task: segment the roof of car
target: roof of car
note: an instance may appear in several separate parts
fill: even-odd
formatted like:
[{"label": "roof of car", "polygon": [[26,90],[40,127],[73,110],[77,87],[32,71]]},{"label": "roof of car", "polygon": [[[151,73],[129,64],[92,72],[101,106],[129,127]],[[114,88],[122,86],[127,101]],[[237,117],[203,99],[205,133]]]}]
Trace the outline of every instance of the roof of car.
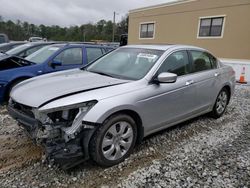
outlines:
[{"label": "roof of car", "polygon": [[138,48],[147,49],[162,50],[166,51],[167,50],[174,47],[186,48],[190,48],[203,49],[198,47],[188,45],[172,44],[155,44],[157,45],[147,44],[149,45],[145,44],[147,45],[128,45],[121,48]]},{"label": "roof of car", "polygon": [[72,46],[85,46],[89,47],[93,46],[98,47],[112,48],[112,46],[109,46],[97,44],[82,43],[67,42],[69,43],[59,43],[53,44],[51,45],[57,47]]},{"label": "roof of car", "polygon": [[44,44],[54,44],[56,42],[29,42],[25,44],[30,44],[32,46]]}]

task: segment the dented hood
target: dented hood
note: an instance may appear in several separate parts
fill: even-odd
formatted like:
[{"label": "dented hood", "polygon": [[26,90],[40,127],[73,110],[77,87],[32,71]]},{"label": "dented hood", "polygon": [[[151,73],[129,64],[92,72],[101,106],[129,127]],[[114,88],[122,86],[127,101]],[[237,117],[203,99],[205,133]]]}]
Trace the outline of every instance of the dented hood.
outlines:
[{"label": "dented hood", "polygon": [[48,74],[43,76],[36,77],[23,82],[14,87],[11,93],[11,98],[17,102],[28,106],[35,107],[39,107],[44,104],[62,97],[93,90],[111,86],[129,82],[126,80],[117,79],[89,72],[78,69],[68,71],[64,71],[57,73]]}]

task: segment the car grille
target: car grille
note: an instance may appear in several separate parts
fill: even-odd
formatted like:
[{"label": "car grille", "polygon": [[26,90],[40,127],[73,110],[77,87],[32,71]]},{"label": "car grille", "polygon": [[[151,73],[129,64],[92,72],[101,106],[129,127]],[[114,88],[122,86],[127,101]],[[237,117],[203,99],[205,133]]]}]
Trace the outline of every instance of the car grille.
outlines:
[{"label": "car grille", "polygon": [[13,108],[19,112],[23,114],[32,118],[36,118],[35,117],[32,111],[32,107],[28,106],[18,103],[13,100],[11,100],[10,103],[11,107]]}]

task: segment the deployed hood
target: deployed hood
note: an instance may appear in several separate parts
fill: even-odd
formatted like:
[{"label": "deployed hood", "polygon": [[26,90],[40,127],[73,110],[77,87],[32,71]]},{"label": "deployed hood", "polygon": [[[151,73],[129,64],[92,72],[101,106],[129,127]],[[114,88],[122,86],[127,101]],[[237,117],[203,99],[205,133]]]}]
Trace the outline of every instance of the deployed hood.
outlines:
[{"label": "deployed hood", "polygon": [[117,79],[89,72],[84,71],[79,69],[74,69],[76,70],[65,71],[57,73],[50,74],[34,78],[21,83],[14,87],[11,93],[11,98],[17,102],[33,107],[38,107],[48,102],[62,97],[79,93],[111,86],[129,82],[126,80]]},{"label": "deployed hood", "polygon": [[33,63],[29,61],[19,57],[6,54],[2,54],[4,55],[0,55],[0,71],[8,70],[11,69],[25,66],[33,64]]}]

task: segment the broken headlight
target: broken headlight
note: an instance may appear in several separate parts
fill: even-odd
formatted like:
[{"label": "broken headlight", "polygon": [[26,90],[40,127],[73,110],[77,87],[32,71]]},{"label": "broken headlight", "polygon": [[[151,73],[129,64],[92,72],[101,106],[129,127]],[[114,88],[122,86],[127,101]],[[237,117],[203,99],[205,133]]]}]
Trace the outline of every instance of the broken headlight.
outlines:
[{"label": "broken headlight", "polygon": [[82,103],[66,106],[61,107],[57,108],[49,109],[47,112],[47,116],[54,124],[57,123],[64,124],[64,126],[71,126],[73,123],[76,118],[77,120],[77,117],[84,114],[85,115],[97,102],[95,99],[94,101],[90,101]]}]

